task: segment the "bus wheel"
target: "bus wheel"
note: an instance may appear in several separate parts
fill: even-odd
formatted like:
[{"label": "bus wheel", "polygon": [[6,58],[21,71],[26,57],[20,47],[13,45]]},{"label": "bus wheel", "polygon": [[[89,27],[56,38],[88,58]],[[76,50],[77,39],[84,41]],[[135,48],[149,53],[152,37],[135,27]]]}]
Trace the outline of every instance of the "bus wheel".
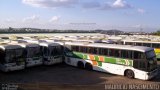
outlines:
[{"label": "bus wheel", "polygon": [[84,66],[83,62],[79,61],[77,64],[78,68],[79,68],[83,69],[84,67]]},{"label": "bus wheel", "polygon": [[129,78],[134,78],[134,72],[131,70],[126,70],[124,75]]},{"label": "bus wheel", "polygon": [[89,70],[93,70],[93,68],[91,64],[90,63],[86,63],[85,65],[85,69]]}]

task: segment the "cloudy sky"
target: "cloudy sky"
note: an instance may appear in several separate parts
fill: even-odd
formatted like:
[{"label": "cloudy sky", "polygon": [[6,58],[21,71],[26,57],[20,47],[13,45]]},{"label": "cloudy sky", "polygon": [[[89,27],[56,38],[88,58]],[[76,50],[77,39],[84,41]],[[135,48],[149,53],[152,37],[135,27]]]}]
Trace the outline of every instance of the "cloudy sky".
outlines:
[{"label": "cloudy sky", "polygon": [[135,31],[133,30],[140,31],[140,30],[147,31],[151,31],[156,30],[160,28],[160,17],[159,19],[160,13],[159,9],[160,7],[160,0],[0,0],[0,28],[15,27],[15,28],[24,27],[40,28],[55,29],[107,29],[121,29],[125,31]]}]

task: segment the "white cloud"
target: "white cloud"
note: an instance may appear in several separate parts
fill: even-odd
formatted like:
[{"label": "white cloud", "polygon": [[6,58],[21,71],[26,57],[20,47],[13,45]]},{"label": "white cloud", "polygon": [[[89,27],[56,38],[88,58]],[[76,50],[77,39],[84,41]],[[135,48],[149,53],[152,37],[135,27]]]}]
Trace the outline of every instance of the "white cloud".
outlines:
[{"label": "white cloud", "polygon": [[127,1],[121,0],[116,0],[113,4],[112,6],[115,8],[130,8],[132,6],[130,5],[127,3],[125,2]]},{"label": "white cloud", "polygon": [[26,4],[36,7],[50,8],[63,7],[69,7],[73,5],[74,4],[78,3],[78,0],[24,0],[22,1],[25,5]]},{"label": "white cloud", "polygon": [[142,14],[146,13],[147,12],[143,9],[140,8],[136,10],[138,11],[138,12]]},{"label": "white cloud", "polygon": [[60,16],[54,16],[48,21],[51,22],[56,22],[60,20]]},{"label": "white cloud", "polygon": [[108,1],[102,8],[102,10],[108,10],[121,9],[126,9],[131,8],[133,7],[124,0],[114,0],[116,1],[112,3],[108,3]]},{"label": "white cloud", "polygon": [[40,18],[40,16],[38,15],[32,15],[34,16],[27,17],[23,19],[23,22],[35,22],[39,20]]},{"label": "white cloud", "polygon": [[81,0],[22,0],[22,3],[32,6],[36,7],[49,8],[65,7],[71,7],[79,4],[82,8],[87,9],[92,9],[107,10],[112,10],[125,9],[132,8],[132,6],[125,1],[127,0],[110,0],[109,2],[105,3],[101,3],[95,0],[89,2],[85,1],[87,2],[78,2]]}]

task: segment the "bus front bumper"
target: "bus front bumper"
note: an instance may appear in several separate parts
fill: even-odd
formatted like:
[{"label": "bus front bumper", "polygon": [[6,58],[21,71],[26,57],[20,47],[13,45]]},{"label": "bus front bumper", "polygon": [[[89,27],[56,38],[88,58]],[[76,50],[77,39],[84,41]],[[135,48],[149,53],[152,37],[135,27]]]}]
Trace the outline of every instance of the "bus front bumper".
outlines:
[{"label": "bus front bumper", "polygon": [[57,58],[56,59],[54,58],[47,58],[49,59],[44,61],[44,65],[51,65],[55,64],[62,63],[62,57]]},{"label": "bus front bumper", "polygon": [[41,65],[43,64],[42,59],[38,59],[40,60],[34,60],[26,62],[26,66],[29,67]]},{"label": "bus front bumper", "polygon": [[146,80],[149,80],[157,76],[158,75],[158,71],[159,69],[158,68],[152,71],[147,73]]},{"label": "bus front bumper", "polygon": [[5,66],[4,71],[5,72],[13,71],[20,70],[24,69],[25,67],[25,65],[16,65],[14,66],[8,66],[10,67]]}]

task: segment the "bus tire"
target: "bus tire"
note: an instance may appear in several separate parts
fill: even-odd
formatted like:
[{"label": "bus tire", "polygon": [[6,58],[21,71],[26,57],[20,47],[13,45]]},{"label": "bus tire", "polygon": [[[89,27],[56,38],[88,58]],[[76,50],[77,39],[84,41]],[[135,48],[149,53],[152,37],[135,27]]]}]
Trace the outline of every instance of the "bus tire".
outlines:
[{"label": "bus tire", "polygon": [[90,63],[86,63],[85,65],[85,69],[89,70],[93,70],[93,68],[91,64]]},{"label": "bus tire", "polygon": [[78,68],[84,69],[84,65],[83,62],[80,61],[79,60],[77,64]]},{"label": "bus tire", "polygon": [[134,79],[134,72],[131,70],[125,70],[124,75],[127,77],[132,79],[133,77]]}]

